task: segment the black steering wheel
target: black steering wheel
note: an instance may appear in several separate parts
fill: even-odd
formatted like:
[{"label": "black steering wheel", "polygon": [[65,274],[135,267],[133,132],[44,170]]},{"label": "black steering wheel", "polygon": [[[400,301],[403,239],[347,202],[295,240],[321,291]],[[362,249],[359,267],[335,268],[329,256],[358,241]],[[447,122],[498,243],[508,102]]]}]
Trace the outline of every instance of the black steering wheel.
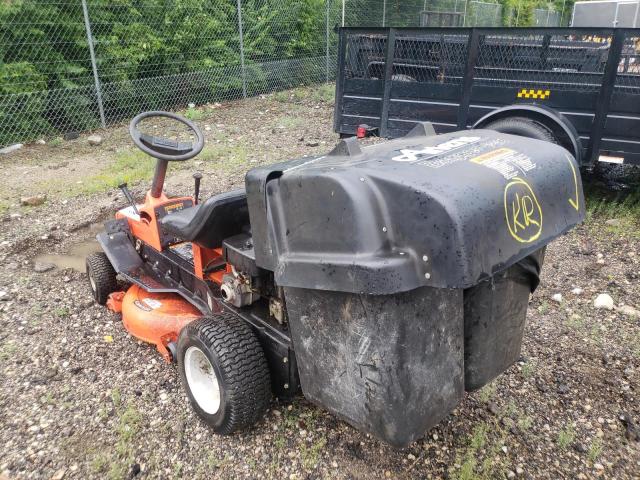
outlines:
[{"label": "black steering wheel", "polygon": [[[131,120],[129,127],[129,132],[135,145],[144,152],[155,158],[168,161],[184,161],[193,158],[201,152],[204,146],[204,137],[200,129],[194,123],[183,117],[173,113],[161,111],[148,111],[140,114]],[[195,134],[196,138],[195,144],[189,141],[185,142],[181,142],[142,133],[137,127],[142,120],[154,117],[164,117],[174,120],[187,126]]]}]

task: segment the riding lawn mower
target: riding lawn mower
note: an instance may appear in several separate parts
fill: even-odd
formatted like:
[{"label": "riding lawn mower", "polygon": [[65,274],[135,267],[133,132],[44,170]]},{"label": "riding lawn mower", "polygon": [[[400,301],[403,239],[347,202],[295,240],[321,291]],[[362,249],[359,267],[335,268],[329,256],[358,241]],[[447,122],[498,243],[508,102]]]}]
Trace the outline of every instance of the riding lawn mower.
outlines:
[{"label": "riding lawn mower", "polygon": [[[124,184],[120,185],[130,205],[118,211],[97,237],[103,251],[87,258],[87,274],[96,301],[121,314],[125,329],[135,337],[155,345],[165,361],[177,363],[182,382],[195,412],[217,433],[226,434],[251,426],[261,418],[274,396],[286,401],[300,394],[356,427],[400,448],[420,438],[458,405],[466,391],[478,389],[509,367],[520,354],[529,295],[537,287],[546,244],[584,220],[584,201],[578,166],[568,151],[552,143],[485,130],[469,130],[436,135],[430,123],[418,123],[406,137],[363,147],[356,138],[342,139],[330,153],[254,168],[245,175],[245,187],[199,201],[200,175],[196,175],[193,196],[170,197],[162,190],[169,163],[191,159],[203,149],[204,137],[199,128],[187,119],[167,112],[146,112],[131,121],[130,131],[134,144],[157,160],[151,188],[139,205]],[[176,121],[190,131],[190,138],[177,140],[142,132],[141,121]]]}]

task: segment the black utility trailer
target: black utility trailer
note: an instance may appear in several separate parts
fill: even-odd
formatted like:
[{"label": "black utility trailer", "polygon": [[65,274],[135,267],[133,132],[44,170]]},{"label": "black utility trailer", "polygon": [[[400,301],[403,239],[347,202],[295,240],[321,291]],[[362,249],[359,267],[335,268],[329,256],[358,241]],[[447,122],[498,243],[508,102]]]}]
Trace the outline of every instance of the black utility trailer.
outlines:
[{"label": "black utility trailer", "polygon": [[367,126],[362,130],[390,138],[403,136],[420,121],[431,121],[438,134],[468,128],[488,128],[556,142],[569,149],[581,166],[590,166],[599,160],[614,163],[640,164],[640,29],[564,28],[341,28],[340,35],[335,113],[335,131],[343,135],[356,135],[359,126]]}]

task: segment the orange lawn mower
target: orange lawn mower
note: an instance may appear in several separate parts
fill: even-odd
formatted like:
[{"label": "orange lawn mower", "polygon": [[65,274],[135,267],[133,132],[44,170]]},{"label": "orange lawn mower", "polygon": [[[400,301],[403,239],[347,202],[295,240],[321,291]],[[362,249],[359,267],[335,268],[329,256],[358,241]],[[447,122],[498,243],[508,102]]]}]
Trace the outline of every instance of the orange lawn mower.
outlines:
[{"label": "orange lawn mower", "polygon": [[[135,337],[155,345],[165,360],[176,362],[193,410],[217,433],[227,434],[251,425],[263,416],[273,395],[287,401],[301,392],[311,401],[394,446],[403,447],[421,437],[460,403],[465,391],[480,388],[510,366],[519,356],[529,295],[537,286],[545,245],[584,219],[584,198],[575,160],[559,145],[485,130],[454,132],[436,135],[430,123],[418,123],[407,136],[361,149],[356,137],[342,140],[330,153],[256,168],[245,174],[245,189],[215,195],[199,202],[200,175],[196,175],[194,196],[169,197],[162,191],[169,162],[193,159],[204,147],[204,136],[195,123],[167,112],[146,112],[133,119],[129,131],[136,146],[157,160],[153,182],[142,204],[137,204],[124,183],[121,188],[130,205],[118,211],[97,237],[103,251],[87,257],[87,273],[95,301],[122,315],[124,327]],[[142,132],[147,122],[171,122],[188,131],[188,137],[175,139]]]}]

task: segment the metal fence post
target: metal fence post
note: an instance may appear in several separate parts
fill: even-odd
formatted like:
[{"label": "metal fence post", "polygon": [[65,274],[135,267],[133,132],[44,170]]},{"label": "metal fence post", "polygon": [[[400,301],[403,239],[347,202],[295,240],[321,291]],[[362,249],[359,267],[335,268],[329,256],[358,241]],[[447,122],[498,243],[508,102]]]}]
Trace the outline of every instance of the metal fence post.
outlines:
[{"label": "metal fence post", "polygon": [[329,48],[329,26],[330,22],[329,18],[330,12],[330,0],[326,0],[326,29],[325,33],[326,43],[326,83],[330,82],[329,81]]},{"label": "metal fence post", "polygon": [[383,4],[382,21],[382,27],[385,27],[386,25],[386,0],[383,0]]},{"label": "metal fence post", "polygon": [[242,84],[243,98],[247,98],[247,84],[246,79],[245,60],[244,53],[243,30],[242,18],[241,5],[241,0],[237,0],[237,12],[238,20],[239,40],[240,56],[241,66]]},{"label": "metal fence post", "polygon": [[94,48],[94,43],[86,0],[82,0],[82,4],[84,20],[88,44],[94,79],[94,82],[96,90],[96,96],[99,112],[102,127],[106,129],[106,124],[103,104],[100,80],[98,74]]}]

